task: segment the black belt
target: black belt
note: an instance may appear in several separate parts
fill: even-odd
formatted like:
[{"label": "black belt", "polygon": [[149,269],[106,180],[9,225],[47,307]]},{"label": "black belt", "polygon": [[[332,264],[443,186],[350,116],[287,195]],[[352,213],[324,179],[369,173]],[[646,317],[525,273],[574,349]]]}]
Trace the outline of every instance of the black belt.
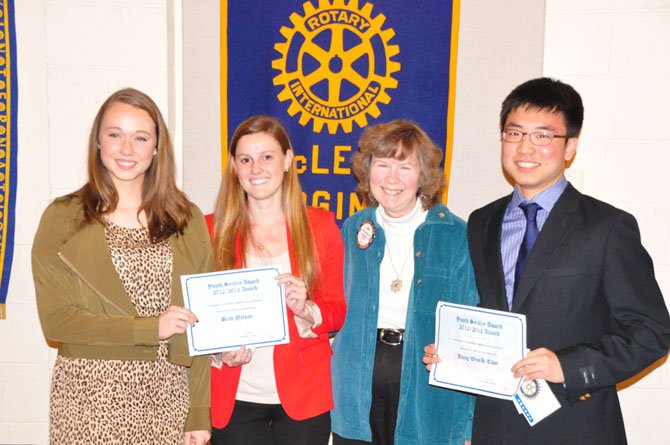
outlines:
[{"label": "black belt", "polygon": [[404,333],[404,329],[400,329],[380,328],[377,332],[377,336],[378,340],[385,344],[393,346],[397,346],[402,344],[403,340]]}]

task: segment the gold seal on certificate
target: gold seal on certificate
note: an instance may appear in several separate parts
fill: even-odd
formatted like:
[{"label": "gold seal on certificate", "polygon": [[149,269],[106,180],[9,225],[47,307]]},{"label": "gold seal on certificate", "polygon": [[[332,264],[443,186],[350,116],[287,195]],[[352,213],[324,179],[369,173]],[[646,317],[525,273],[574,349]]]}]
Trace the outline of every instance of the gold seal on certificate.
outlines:
[{"label": "gold seal on certificate", "polygon": [[429,384],[471,393],[509,400],[513,399],[523,378],[515,378],[511,370],[513,364],[524,357],[526,349],[526,322],[525,315],[443,302],[438,302],[436,310],[436,347],[441,361],[433,366],[431,370]]},{"label": "gold seal on certificate", "polygon": [[531,427],[535,425],[550,415],[561,407],[546,381],[542,379],[525,380],[521,385],[518,392],[514,397],[513,402],[518,412],[524,416]]},{"label": "gold seal on certificate", "polygon": [[526,380],[521,383],[520,390],[525,396],[529,398],[533,398],[537,396],[539,391],[539,385],[537,380]]},{"label": "gold seal on certificate", "polygon": [[257,347],[289,343],[288,321],[283,289],[274,278],[279,274],[279,266],[266,267],[232,270],[217,272],[182,276],[181,280],[185,306],[194,312],[199,321],[196,325],[187,329],[189,352],[191,356],[207,354],[238,349],[240,346]]}]

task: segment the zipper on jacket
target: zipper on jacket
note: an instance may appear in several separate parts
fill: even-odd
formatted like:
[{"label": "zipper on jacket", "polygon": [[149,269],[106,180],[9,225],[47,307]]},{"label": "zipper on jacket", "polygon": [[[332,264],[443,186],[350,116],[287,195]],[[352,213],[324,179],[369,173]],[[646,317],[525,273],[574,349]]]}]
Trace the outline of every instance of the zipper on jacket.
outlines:
[{"label": "zipper on jacket", "polygon": [[93,286],[74,266],[61,252],[57,252],[59,257],[71,270],[74,273],[102,300],[107,303],[114,308],[124,315],[132,315],[127,313],[121,308]]}]

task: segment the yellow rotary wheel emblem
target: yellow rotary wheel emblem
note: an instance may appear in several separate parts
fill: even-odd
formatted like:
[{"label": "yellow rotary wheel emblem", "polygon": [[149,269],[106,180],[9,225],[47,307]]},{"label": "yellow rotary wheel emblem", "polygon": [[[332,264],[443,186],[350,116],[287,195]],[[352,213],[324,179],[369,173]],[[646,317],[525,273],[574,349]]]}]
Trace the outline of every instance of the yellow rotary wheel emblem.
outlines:
[{"label": "yellow rotary wheel emblem", "polygon": [[275,44],[274,48],[281,54],[281,58],[272,61],[272,67],[280,72],[274,79],[273,84],[285,87],[277,96],[280,101],[290,101],[287,114],[294,116],[300,112],[299,124],[305,126],[313,119],[313,132],[320,133],[325,124],[330,134],[335,134],[340,124],[345,133],[351,132],[354,120],[362,129],[367,125],[367,113],[375,118],[381,115],[377,103],[388,104],[391,99],[386,90],[397,88],[397,81],[391,75],[400,70],[400,63],[390,60],[399,53],[399,47],[388,43],[395,35],[393,29],[381,30],[386,18],[382,13],[372,19],[372,4],[367,3],[359,10],[358,0],[334,0],[332,4],[327,0],[320,0],[316,9],[309,0],[303,4],[304,16],[294,13],[289,17],[294,28],[282,27],[280,32],[286,38],[285,42]]}]

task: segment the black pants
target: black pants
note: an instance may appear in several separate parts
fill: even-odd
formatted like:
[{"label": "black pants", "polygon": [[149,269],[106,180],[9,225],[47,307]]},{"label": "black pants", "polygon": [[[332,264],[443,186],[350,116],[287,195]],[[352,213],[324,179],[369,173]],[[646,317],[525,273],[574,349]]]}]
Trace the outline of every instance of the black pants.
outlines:
[{"label": "black pants", "polygon": [[376,344],[372,386],[372,400],[370,414],[370,424],[372,432],[372,442],[367,442],[345,438],[333,433],[333,445],[393,445],[396,426],[399,396],[400,378],[402,363],[402,344],[396,346],[388,345],[378,340]]},{"label": "black pants", "polygon": [[226,427],[222,429],[213,428],[210,445],[328,445],[330,425],[330,416],[329,412],[301,421],[290,419],[280,404],[262,404],[240,401],[236,400],[233,413],[230,421]]}]

